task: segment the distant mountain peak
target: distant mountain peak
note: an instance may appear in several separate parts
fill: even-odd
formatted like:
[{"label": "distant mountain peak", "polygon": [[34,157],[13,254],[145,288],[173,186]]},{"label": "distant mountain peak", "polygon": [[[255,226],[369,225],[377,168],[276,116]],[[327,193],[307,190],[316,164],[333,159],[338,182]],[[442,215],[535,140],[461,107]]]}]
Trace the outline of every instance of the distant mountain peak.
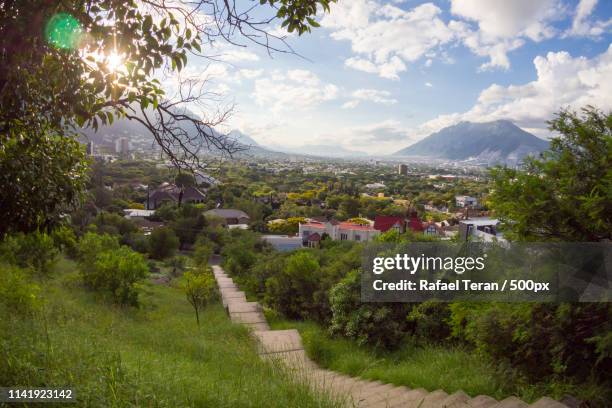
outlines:
[{"label": "distant mountain peak", "polygon": [[394,156],[407,156],[453,160],[458,161],[470,160],[482,164],[495,164],[499,163],[516,164],[521,161],[528,155],[535,155],[548,148],[548,142],[524,131],[509,120],[503,119],[489,122],[473,122],[463,121],[434,133],[423,139],[395,153]]}]

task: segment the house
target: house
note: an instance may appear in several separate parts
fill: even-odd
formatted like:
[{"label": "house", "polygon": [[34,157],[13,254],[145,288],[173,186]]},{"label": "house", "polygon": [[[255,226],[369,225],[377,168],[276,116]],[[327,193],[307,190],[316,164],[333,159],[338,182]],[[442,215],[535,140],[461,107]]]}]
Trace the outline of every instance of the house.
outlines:
[{"label": "house", "polygon": [[477,199],[473,197],[469,196],[462,195],[460,196],[456,196],[455,198],[456,206],[462,208],[472,208],[478,205],[477,200]]},{"label": "house", "polygon": [[278,251],[284,252],[289,251],[300,249],[304,246],[302,240],[299,236],[277,235],[263,235],[261,239],[267,242]]},{"label": "house", "polygon": [[432,222],[427,222],[423,224],[423,232],[425,235],[436,236],[445,236],[445,228],[444,228],[442,223],[439,223],[431,221]]},{"label": "house", "polygon": [[310,234],[306,239],[308,248],[319,248],[322,237],[321,236],[318,232],[314,232],[316,233]]},{"label": "house", "polygon": [[206,197],[204,193],[203,193],[195,187],[179,187],[174,184],[165,182],[158,188],[148,195],[146,206],[146,210],[155,210],[164,204],[169,203],[203,203]]},{"label": "house", "polygon": [[137,220],[146,218],[152,216],[155,212],[154,210],[134,209],[125,209],[123,210],[124,214],[124,217],[128,219]]},{"label": "house", "polygon": [[423,222],[422,221],[418,216],[416,212],[412,212],[410,216],[407,223],[407,228],[411,230],[413,232],[423,232],[424,230]]},{"label": "house", "polygon": [[213,217],[218,218],[222,220],[221,225],[225,227],[225,226],[236,225],[247,225],[250,221],[250,217],[244,212],[240,210],[232,209],[221,209],[217,208],[205,212],[204,215],[208,217]]},{"label": "house", "polygon": [[460,239],[466,241],[469,239],[486,242],[491,242],[495,240],[501,241],[505,241],[501,233],[498,232],[499,220],[497,219],[486,217],[479,217],[477,218],[472,218],[459,221],[459,235]]},{"label": "house", "polygon": [[377,216],[376,215],[373,228],[381,232],[386,232],[393,229],[400,233],[404,233],[406,230],[406,222],[403,217],[389,216]]},{"label": "house", "polygon": [[316,238],[313,234],[317,233],[319,236],[319,241],[323,238],[325,234],[333,240],[344,240],[362,242],[370,241],[381,232],[377,230],[371,225],[363,225],[350,222],[340,222],[332,220],[319,221],[311,218],[308,222],[299,224],[299,231],[298,235],[302,240],[304,246],[309,246],[316,242]]}]

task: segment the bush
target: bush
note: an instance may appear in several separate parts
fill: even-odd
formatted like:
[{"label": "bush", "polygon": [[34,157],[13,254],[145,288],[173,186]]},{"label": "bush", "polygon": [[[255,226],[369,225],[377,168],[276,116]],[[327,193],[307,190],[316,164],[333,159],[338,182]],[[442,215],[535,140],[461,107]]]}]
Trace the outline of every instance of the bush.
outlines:
[{"label": "bush", "polygon": [[2,315],[11,315],[15,314],[22,315],[30,315],[40,308],[41,302],[39,297],[40,287],[34,283],[31,282],[26,271],[15,266],[0,264],[0,304],[6,309],[8,313]]},{"label": "bush", "polygon": [[0,245],[0,256],[5,262],[25,268],[31,268],[41,276],[48,276],[56,260],[58,253],[53,240],[48,234],[37,232],[26,234],[22,233],[7,237]]},{"label": "bush", "polygon": [[184,281],[183,290],[184,290],[188,301],[194,309],[194,310],[198,327],[200,323],[199,313],[208,303],[214,297],[215,293],[216,284],[213,276],[208,269],[203,268],[195,272],[186,272],[184,275]]},{"label": "bush", "polygon": [[213,246],[211,242],[206,240],[201,236],[196,242],[192,258],[197,266],[206,266],[210,259],[213,254]]},{"label": "bush", "polygon": [[361,345],[370,345],[378,348],[391,349],[398,346],[405,335],[406,329],[406,316],[411,306],[407,304],[395,303],[378,304],[372,303],[361,303],[361,292],[360,270],[354,270],[331,289],[330,296],[330,304],[332,312],[332,319],[329,329],[331,334],[346,337],[354,340]]},{"label": "bush", "polygon": [[71,257],[76,257],[77,255],[76,249],[77,243],[77,239],[73,229],[69,227],[64,225],[53,230],[51,235],[55,245],[58,250],[62,252]]},{"label": "bush", "polygon": [[301,319],[313,319],[318,317],[317,309],[318,307],[314,299],[314,294],[318,291],[321,280],[321,273],[318,260],[310,253],[305,251],[299,251],[291,255],[287,260],[285,268],[278,274],[270,278],[266,283],[266,292],[265,297],[266,303],[288,318]]},{"label": "bush", "polygon": [[172,229],[167,227],[163,227],[154,230],[150,235],[149,244],[149,253],[152,258],[160,260],[173,256],[179,245],[179,240]]},{"label": "bush", "polygon": [[407,317],[411,331],[418,340],[430,343],[440,343],[449,338],[451,334],[451,330],[449,322],[451,313],[448,304],[434,301],[428,301],[416,305],[412,308]]},{"label": "bush", "polygon": [[138,293],[135,287],[136,283],[146,277],[149,271],[145,260],[141,254],[135,252],[128,247],[123,246],[118,249],[102,252],[97,255],[92,269],[81,271],[83,280],[87,287],[110,294],[114,302],[123,305],[132,305],[134,306],[138,304]]},{"label": "bush", "polygon": [[100,235],[92,232],[88,232],[80,240],[77,247],[78,259],[82,269],[92,269],[96,260],[98,255],[103,252],[113,250],[117,250],[120,246],[117,237],[106,234]]}]

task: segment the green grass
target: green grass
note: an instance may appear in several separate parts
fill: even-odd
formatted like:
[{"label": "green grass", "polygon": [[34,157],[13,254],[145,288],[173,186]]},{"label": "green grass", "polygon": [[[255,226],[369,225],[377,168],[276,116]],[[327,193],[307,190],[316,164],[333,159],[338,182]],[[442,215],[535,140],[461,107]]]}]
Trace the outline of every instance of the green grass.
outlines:
[{"label": "green grass", "polygon": [[330,338],[324,329],[314,322],[302,321],[289,321],[278,317],[275,313],[267,311],[267,317],[272,329],[297,329],[301,334],[307,354],[320,365],[326,368],[350,375],[413,388],[424,388],[429,391],[441,389],[450,394],[460,389],[472,396],[484,394],[500,400],[512,395],[517,396],[527,402],[533,402],[544,395],[559,399],[568,394],[590,401],[596,406],[601,406],[606,390],[593,384],[583,384],[579,386],[563,382],[554,382],[538,384],[530,384],[503,373],[483,356],[475,352],[458,347],[439,346],[424,344],[417,345],[408,340],[397,350],[390,352],[381,352],[368,347],[361,347],[351,340],[339,338]]},{"label": "green grass", "polygon": [[0,386],[70,386],[75,387],[80,406],[121,407],[133,406],[166,407],[325,407],[336,405],[326,395],[313,395],[307,387],[296,382],[279,366],[262,361],[257,354],[254,342],[246,329],[229,321],[221,305],[217,303],[208,306],[201,315],[201,327],[197,327],[192,309],[179,288],[148,283],[143,284],[140,309],[116,307],[80,287],[76,278],[75,264],[61,259],[53,279],[42,283],[46,302],[43,313],[35,319],[20,318],[0,310]]}]

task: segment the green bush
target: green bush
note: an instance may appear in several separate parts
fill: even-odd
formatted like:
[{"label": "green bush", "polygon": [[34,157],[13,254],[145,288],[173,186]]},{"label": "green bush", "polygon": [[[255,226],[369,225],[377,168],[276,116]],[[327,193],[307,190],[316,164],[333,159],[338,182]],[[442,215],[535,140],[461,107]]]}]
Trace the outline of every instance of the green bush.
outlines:
[{"label": "green bush", "polygon": [[318,291],[321,280],[321,272],[319,263],[316,257],[311,253],[304,251],[298,251],[293,254],[287,259],[285,267],[277,274],[268,279],[266,283],[266,288],[265,299],[267,304],[288,318],[301,319],[316,319],[318,316],[318,306],[314,298],[314,294]]},{"label": "green bush", "polygon": [[332,312],[332,317],[329,329],[331,334],[346,337],[354,340],[361,345],[369,345],[379,348],[390,349],[398,346],[406,333],[406,316],[410,308],[409,304],[394,303],[378,304],[361,302],[361,282],[359,270],[354,270],[331,289],[330,296],[330,304]]},{"label": "green bush", "polygon": [[179,246],[179,240],[172,229],[167,227],[163,227],[154,230],[150,235],[149,244],[149,253],[152,258],[161,260],[173,256]]},{"label": "green bush", "polygon": [[92,269],[81,271],[83,280],[87,287],[110,294],[114,302],[123,305],[130,305],[134,306],[138,304],[138,293],[136,289],[135,284],[146,277],[149,272],[147,264],[143,256],[127,247],[123,246],[118,249],[102,252],[97,255]]},{"label": "green bush", "polygon": [[195,245],[192,258],[197,266],[207,266],[208,262],[213,254],[213,246],[211,242],[207,240],[203,237],[199,237]]},{"label": "green bush", "polygon": [[5,262],[25,268],[31,268],[37,273],[42,276],[48,276],[51,272],[53,266],[57,259],[58,251],[55,246],[53,240],[49,235],[38,232],[34,232],[27,234],[21,233],[6,237],[4,241],[0,244],[0,256]]},{"label": "green bush", "polygon": [[451,328],[449,322],[451,313],[448,304],[434,301],[427,301],[414,306],[408,314],[407,319],[409,323],[409,329],[418,340],[428,343],[440,343],[448,339],[451,334]]},{"label": "green bush", "polygon": [[76,249],[77,245],[77,239],[73,229],[65,225],[60,227],[56,228],[52,231],[51,236],[57,249],[62,252],[71,257],[76,257],[77,255]]},{"label": "green bush", "polygon": [[82,237],[77,246],[78,259],[82,269],[93,269],[95,261],[100,253],[111,250],[117,250],[120,246],[117,237],[106,234],[100,235],[92,232],[88,232]]},{"label": "green bush", "polygon": [[41,301],[39,296],[40,288],[37,284],[33,283],[28,275],[28,273],[19,267],[5,264],[0,264],[0,303],[6,310],[8,315],[18,314],[19,315],[29,315],[38,310],[41,305]]}]

